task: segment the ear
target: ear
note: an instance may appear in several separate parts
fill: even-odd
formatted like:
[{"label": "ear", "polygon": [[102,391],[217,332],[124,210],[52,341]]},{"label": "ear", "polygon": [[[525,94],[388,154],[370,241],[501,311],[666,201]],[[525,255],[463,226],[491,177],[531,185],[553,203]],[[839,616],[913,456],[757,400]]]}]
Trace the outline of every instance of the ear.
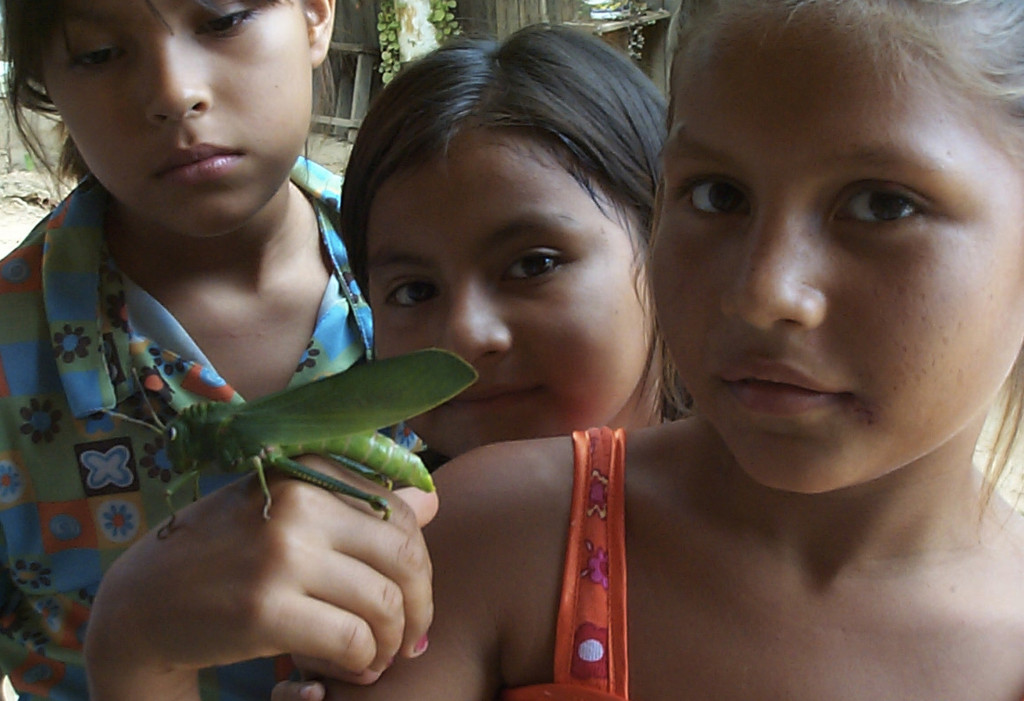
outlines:
[{"label": "ear", "polygon": [[312,65],[315,69],[324,61],[328,54],[334,23],[335,0],[301,0],[307,21]]}]

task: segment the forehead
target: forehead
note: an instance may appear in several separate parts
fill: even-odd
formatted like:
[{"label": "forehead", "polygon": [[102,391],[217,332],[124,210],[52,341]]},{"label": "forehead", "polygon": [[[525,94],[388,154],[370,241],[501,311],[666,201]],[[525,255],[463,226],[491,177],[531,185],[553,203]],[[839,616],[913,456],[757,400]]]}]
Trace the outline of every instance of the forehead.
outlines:
[{"label": "forehead", "polygon": [[[57,0],[56,5],[59,15],[65,17],[102,20],[120,14],[143,12],[157,18],[163,14],[175,10],[201,8],[214,11],[227,5],[227,0]],[[248,0],[244,4],[248,6],[266,3],[262,1]]]},{"label": "forehead", "polygon": [[742,149],[745,140],[769,141],[781,155],[812,146],[814,154],[847,150],[871,152],[889,150],[943,149],[943,140],[966,130],[993,140],[991,110],[978,108],[929,70],[927,63],[911,60],[904,52],[879,50],[878,43],[865,41],[859,32],[840,28],[836,23],[808,14],[795,21],[761,16],[757,22],[737,22],[679,52],[673,68],[670,146],[682,136],[708,138]]}]

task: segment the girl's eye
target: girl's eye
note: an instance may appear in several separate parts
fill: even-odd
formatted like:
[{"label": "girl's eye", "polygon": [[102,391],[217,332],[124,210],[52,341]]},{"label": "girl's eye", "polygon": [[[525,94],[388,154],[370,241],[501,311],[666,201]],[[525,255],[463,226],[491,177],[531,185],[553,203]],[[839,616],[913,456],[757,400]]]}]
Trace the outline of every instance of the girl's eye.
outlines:
[{"label": "girl's eye", "polygon": [[104,48],[77,54],[72,58],[73,65],[87,67],[101,65],[113,60],[124,53],[119,49],[114,47],[104,47]]},{"label": "girl's eye", "polygon": [[386,298],[387,303],[402,306],[413,306],[427,301],[436,296],[436,288],[430,283],[419,281],[404,284],[396,288],[389,293]]},{"label": "girl's eye", "polygon": [[247,9],[221,16],[206,22],[200,29],[198,33],[203,34],[229,34],[238,30],[256,14],[256,10],[252,9]]},{"label": "girl's eye", "polygon": [[887,222],[894,221],[908,217],[918,213],[918,206],[911,198],[897,193],[874,191],[864,191],[851,198],[845,208],[845,215],[852,219],[865,222]]},{"label": "girl's eye", "polygon": [[729,183],[718,181],[703,181],[696,184],[690,188],[689,195],[692,206],[699,211],[714,214],[731,214],[744,212],[747,208],[746,198],[740,190]]},{"label": "girl's eye", "polygon": [[560,262],[555,254],[548,252],[535,252],[525,256],[513,263],[506,273],[505,277],[511,279],[526,279],[536,277],[550,272],[556,269]]}]

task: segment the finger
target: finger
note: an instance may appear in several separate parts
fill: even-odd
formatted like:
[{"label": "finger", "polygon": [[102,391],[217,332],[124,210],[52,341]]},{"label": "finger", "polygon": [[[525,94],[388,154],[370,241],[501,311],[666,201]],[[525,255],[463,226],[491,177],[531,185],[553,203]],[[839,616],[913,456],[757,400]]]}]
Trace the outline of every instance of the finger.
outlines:
[{"label": "finger", "polygon": [[[387,667],[397,654],[403,642],[406,623],[403,591],[398,584],[358,559],[339,554],[330,558],[307,579],[308,594],[341,610],[350,612],[362,620],[369,628],[374,646],[372,659],[363,662],[361,656],[347,655],[342,667],[350,671],[360,671],[369,668],[380,671]],[[339,657],[329,656],[329,660],[339,662]]]},{"label": "finger", "polygon": [[[400,588],[403,596],[405,629],[401,644],[400,654],[411,658],[423,653],[426,648],[427,634],[433,615],[432,571],[428,551],[419,526],[419,517],[404,498],[417,493],[427,498],[420,502],[416,496],[413,501],[430,509],[430,498],[436,495],[425,494],[415,489],[404,490],[401,498],[391,499],[392,515],[388,522],[374,520],[373,525],[379,527],[386,525],[392,526],[389,536],[393,539],[389,547],[378,547],[368,552],[360,552],[362,560],[393,580]],[[350,551],[359,552],[358,543],[349,543]],[[419,513],[432,518],[432,514],[421,509]],[[366,543],[371,541],[364,535],[359,542]],[[356,531],[347,531],[346,536],[351,538]],[[381,669],[377,660],[373,669]]]},{"label": "finger", "polygon": [[349,684],[364,685],[371,684],[377,680],[385,670],[375,670],[369,669],[359,673],[354,673],[348,670],[341,668],[327,660],[309,658],[297,655],[292,655],[293,661],[305,679],[326,679],[342,681]]},{"label": "finger", "polygon": [[[361,618],[372,633],[376,647],[367,659],[363,648],[345,656],[344,666],[351,671],[381,670],[401,651],[408,655],[423,638],[432,618],[431,568],[426,545],[411,509],[400,499],[394,499],[393,518],[385,522],[377,515],[350,506],[327,491],[292,481],[273,485],[275,516],[264,527],[264,533],[283,528],[273,547],[272,560],[286,563],[292,577],[301,582],[303,593]],[[285,528],[292,520],[311,516],[317,525],[314,529]],[[335,654],[323,657],[336,661],[340,658]],[[292,652],[299,652],[299,648],[289,647]]]},{"label": "finger", "polygon": [[408,487],[394,491],[395,496],[400,497],[410,508],[415,516],[417,524],[421,527],[425,526],[436,516],[439,505],[437,492],[426,493],[416,488]]},{"label": "finger", "polygon": [[[357,508],[335,510],[335,515],[319,521],[319,532],[329,539],[330,547],[363,562],[397,584],[402,593],[405,629],[401,644],[401,655],[417,656],[425,650],[426,634],[433,617],[430,559],[417,519],[432,516],[431,495],[421,501],[411,495],[419,490],[405,490],[399,499],[378,485],[351,475],[328,460],[315,456],[304,456],[303,461],[369,491],[390,496],[391,516],[386,522],[361,503],[320,490],[313,490],[318,494]],[[310,499],[309,490],[278,484],[278,488],[290,493],[302,492]],[[384,633],[390,630],[381,618],[374,618],[372,624]],[[287,508],[279,497],[275,491],[275,508]],[[373,666],[378,669],[387,661],[378,655]],[[417,506],[417,511],[404,499],[406,493]],[[386,634],[383,639],[389,649],[391,640]]]},{"label": "finger", "polygon": [[[275,639],[267,642],[276,650],[286,650],[303,657],[329,660],[342,669],[359,672],[375,665],[378,647],[373,631],[362,616],[328,602],[297,595],[276,603],[279,608],[274,614],[266,613],[266,620],[279,622],[277,628],[267,627],[274,632]],[[390,660],[386,659],[380,665],[385,665]]]},{"label": "finger", "polygon": [[272,690],[271,701],[323,701],[326,696],[326,689],[320,682],[312,681],[305,681],[299,682],[286,681],[277,684]]}]

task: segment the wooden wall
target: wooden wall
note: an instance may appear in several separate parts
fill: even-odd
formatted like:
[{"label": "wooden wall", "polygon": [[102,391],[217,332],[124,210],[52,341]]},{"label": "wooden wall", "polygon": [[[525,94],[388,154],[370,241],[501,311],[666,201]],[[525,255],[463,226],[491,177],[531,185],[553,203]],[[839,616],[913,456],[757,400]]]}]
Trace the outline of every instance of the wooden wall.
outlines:
[{"label": "wooden wall", "polygon": [[[539,22],[559,23],[582,18],[584,10],[581,0],[458,0],[458,15],[466,33],[490,35],[503,37],[523,26]],[[373,0],[337,0],[334,40],[340,42],[377,45],[376,18],[377,2]],[[678,0],[647,0],[647,8],[673,10],[678,4]]]},{"label": "wooden wall", "polygon": [[[466,30],[475,33],[490,34],[501,38],[526,25],[541,22],[559,23],[583,19],[586,11],[581,0],[458,0],[458,13]],[[648,9],[674,9],[678,4],[678,0],[647,0]]]},{"label": "wooden wall", "polygon": [[[380,75],[375,66],[379,48],[376,25],[378,0],[336,0],[336,19],[330,60],[335,88],[334,105],[323,105],[316,120],[321,127],[341,136],[354,137],[354,130],[361,118],[366,96],[375,94],[381,87]],[[465,34],[472,36],[492,36],[503,38],[524,26],[536,23],[573,23],[586,31],[592,31],[614,46],[625,50],[629,37],[629,28],[609,29],[608,23],[590,23],[586,8],[580,0],[457,0],[457,15]],[[639,65],[662,91],[667,91],[668,58],[666,50],[668,22],[665,11],[673,11],[680,0],[646,0],[647,9],[658,14],[659,20],[642,28],[645,43]],[[359,64],[361,54],[364,61],[373,61],[373,68],[369,70]]]}]

